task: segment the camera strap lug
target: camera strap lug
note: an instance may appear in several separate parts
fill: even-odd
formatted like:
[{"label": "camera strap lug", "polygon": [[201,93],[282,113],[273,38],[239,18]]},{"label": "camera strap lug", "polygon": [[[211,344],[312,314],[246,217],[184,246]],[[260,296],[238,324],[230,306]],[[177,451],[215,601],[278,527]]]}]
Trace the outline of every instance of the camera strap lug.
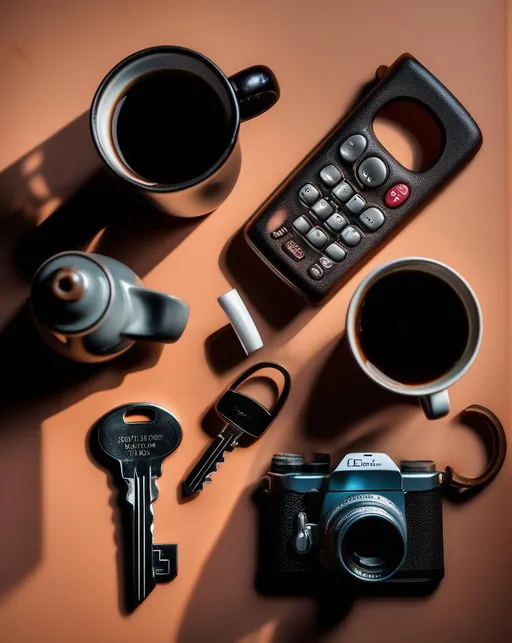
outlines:
[{"label": "camera strap lug", "polygon": [[313,532],[317,525],[307,522],[307,515],[303,512],[298,512],[296,519],[296,530],[293,539],[293,545],[297,554],[308,554],[313,547],[314,541],[314,536]]}]

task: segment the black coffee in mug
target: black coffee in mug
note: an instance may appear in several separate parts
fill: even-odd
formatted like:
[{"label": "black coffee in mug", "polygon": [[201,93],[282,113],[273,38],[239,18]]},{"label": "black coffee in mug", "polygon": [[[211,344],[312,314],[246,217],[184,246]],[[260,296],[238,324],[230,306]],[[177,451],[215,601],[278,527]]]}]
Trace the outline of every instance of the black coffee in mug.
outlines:
[{"label": "black coffee in mug", "polygon": [[264,65],[253,65],[228,77],[215,63],[201,53],[184,47],[165,45],[141,50],[126,57],[108,72],[95,92],[90,111],[90,124],[93,140],[103,161],[122,180],[140,189],[164,212],[178,217],[197,217],[210,213],[223,202],[235,186],[241,167],[241,152],[238,136],[241,123],[264,113],[276,103],[281,92],[274,73]]},{"label": "black coffee in mug", "polygon": [[134,173],[149,181],[164,184],[182,183],[201,175],[212,167],[229,144],[230,129],[225,108],[218,93],[200,76],[184,70],[163,69],[146,74],[129,86],[116,105],[112,122],[114,144],[121,159]]},{"label": "black coffee in mug", "polygon": [[388,377],[404,384],[417,385],[436,380],[449,372],[463,355],[468,343],[470,329],[466,309],[458,293],[443,279],[423,271],[402,270],[386,275],[372,285],[366,294],[359,311],[358,326],[361,351],[371,364]]}]

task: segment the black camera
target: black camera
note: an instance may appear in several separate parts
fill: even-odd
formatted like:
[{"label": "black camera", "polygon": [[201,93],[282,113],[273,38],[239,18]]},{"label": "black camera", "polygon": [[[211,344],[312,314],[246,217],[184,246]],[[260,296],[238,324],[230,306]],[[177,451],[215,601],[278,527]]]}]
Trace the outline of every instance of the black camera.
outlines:
[{"label": "black camera", "polygon": [[299,454],[277,454],[273,456],[270,472],[264,477],[261,491],[260,518],[260,551],[259,570],[267,585],[272,579],[278,583],[286,580],[292,587],[305,580],[309,583],[327,576],[364,583],[408,583],[436,585],[444,576],[441,479],[433,461],[402,461],[400,469],[387,455],[380,453],[350,453],[344,457],[331,474],[329,456],[319,453],[312,462],[307,462]]}]

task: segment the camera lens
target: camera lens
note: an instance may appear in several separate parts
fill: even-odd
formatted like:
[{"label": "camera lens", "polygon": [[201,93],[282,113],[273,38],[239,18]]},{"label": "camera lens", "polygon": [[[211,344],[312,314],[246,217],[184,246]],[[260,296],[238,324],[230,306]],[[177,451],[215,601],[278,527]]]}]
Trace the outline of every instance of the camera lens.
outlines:
[{"label": "camera lens", "polygon": [[383,496],[372,494],[363,494],[348,498],[334,508],[328,519],[326,535],[326,552],[334,561],[336,565],[360,580],[367,581],[382,581],[391,577],[402,565],[406,551],[406,528],[405,517],[395,504]]},{"label": "camera lens", "polygon": [[382,518],[374,517],[367,517],[356,521],[348,530],[345,536],[342,547],[342,556],[349,566],[354,566],[372,573],[383,573],[387,575],[398,567],[402,561],[404,550],[404,542],[398,529],[390,522]]}]

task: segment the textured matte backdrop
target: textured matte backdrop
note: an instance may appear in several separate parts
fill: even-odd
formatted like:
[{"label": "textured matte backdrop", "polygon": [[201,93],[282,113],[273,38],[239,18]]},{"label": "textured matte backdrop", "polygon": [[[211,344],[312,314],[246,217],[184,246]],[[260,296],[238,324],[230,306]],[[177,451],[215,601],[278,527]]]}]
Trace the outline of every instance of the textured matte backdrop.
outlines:
[{"label": "textured matte backdrop", "polygon": [[[446,580],[429,599],[361,599],[350,606],[339,596],[341,622],[326,633],[314,633],[315,606],[310,599],[265,599],[253,591],[256,524],[250,494],[275,450],[326,450],[339,457],[347,448],[382,449],[395,458],[430,458],[476,474],[484,455],[475,434],[456,423],[457,413],[470,403],[487,404],[507,424],[511,416],[509,379],[510,331],[507,199],[507,9],[501,0],[286,1],[70,1],[4,0],[0,4],[0,354],[2,373],[0,444],[0,639],[3,643],[136,642],[294,643],[304,641],[498,643],[511,640],[511,468],[508,462],[496,483],[467,505],[445,505]],[[245,252],[227,243],[266,196],[346,110],[360,88],[381,64],[388,64],[406,50],[414,54],[442,80],[467,107],[482,128],[485,145],[470,166],[322,310],[300,310],[260,273]],[[258,62],[272,66],[281,83],[282,98],[273,111],[242,126],[243,170],[234,192],[220,209],[204,220],[180,223],[133,219],[133,210],[145,209],[112,194],[96,172],[100,166],[89,140],[86,112],[98,82],[117,61],[137,49],[158,44],[176,44],[199,49],[229,73]],[[428,424],[418,407],[379,393],[355,372],[339,344],[348,302],[360,278],[382,262],[406,255],[426,255],[449,263],[470,281],[482,303],[485,327],[481,352],[472,370],[451,390],[452,412],[448,418]],[[151,287],[164,289],[191,303],[190,325],[179,343],[147,354],[139,352],[99,369],[56,369],[34,340],[23,307],[32,268],[51,250],[83,244],[105,220],[108,225],[98,247],[132,265]],[[129,617],[122,612],[118,594],[116,493],[85,447],[93,421],[114,406],[141,399],[171,408],[183,425],[184,438],[180,449],[166,461],[155,511],[155,540],[179,543],[179,576],[172,584],[161,586]],[[176,487],[209,439],[201,425],[205,411],[244,365],[267,358],[283,362],[293,374],[294,386],[289,403],[267,435],[253,447],[233,453],[201,497],[179,505]],[[215,297],[239,285],[262,333],[266,348],[244,362],[229,328]],[[45,227],[34,229],[90,177],[89,184]]]}]

